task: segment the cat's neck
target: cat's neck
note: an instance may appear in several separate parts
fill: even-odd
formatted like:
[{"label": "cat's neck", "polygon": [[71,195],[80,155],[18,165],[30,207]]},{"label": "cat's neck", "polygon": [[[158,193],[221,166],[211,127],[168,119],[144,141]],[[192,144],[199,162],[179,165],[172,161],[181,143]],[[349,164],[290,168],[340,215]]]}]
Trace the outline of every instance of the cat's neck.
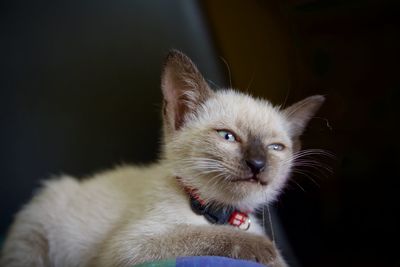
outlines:
[{"label": "cat's neck", "polygon": [[198,188],[185,184],[182,178],[177,176],[175,178],[181,188],[185,193],[186,195],[195,200],[202,206],[207,207],[205,206],[218,207],[225,208],[229,209],[242,210],[243,212],[250,213],[254,211],[254,209],[252,208],[247,208],[243,210],[238,207],[233,203],[226,203],[220,202],[216,200],[208,200],[202,196],[201,192],[199,192]]},{"label": "cat's neck", "polygon": [[249,230],[250,224],[249,213],[253,212],[253,210],[249,210],[245,211],[239,210],[232,206],[214,202],[207,202],[203,199],[201,197],[197,189],[185,185],[180,177],[176,177],[176,179],[188,197],[191,208],[193,212],[204,217],[208,221],[213,224],[228,224],[243,230]]}]

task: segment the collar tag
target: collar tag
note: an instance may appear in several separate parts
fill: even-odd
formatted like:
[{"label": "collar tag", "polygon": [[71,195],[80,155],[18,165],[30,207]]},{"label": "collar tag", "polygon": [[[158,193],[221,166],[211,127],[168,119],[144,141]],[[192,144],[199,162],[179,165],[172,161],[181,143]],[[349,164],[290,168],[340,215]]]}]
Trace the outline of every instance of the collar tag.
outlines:
[{"label": "collar tag", "polygon": [[251,224],[251,220],[250,219],[246,213],[240,212],[236,210],[232,213],[228,223],[240,229],[245,231],[249,229]]},{"label": "collar tag", "polygon": [[216,208],[208,207],[204,205],[196,198],[190,195],[190,204],[192,209],[196,214],[204,216],[210,223],[215,224],[229,224],[240,229],[245,231],[249,229],[251,224],[251,221],[247,213],[241,212],[232,208],[226,207],[220,208]]}]

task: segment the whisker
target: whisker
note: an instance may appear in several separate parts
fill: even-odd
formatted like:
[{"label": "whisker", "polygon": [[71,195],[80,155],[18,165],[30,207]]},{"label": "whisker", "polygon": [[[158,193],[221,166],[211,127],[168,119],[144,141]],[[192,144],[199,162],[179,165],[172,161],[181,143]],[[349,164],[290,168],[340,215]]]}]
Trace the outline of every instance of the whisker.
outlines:
[{"label": "whisker", "polygon": [[255,71],[253,71],[251,78],[246,88],[245,87],[245,92],[248,92],[254,80],[255,76]]},{"label": "whisker", "polygon": [[224,63],[227,68],[229,76],[230,87],[232,88],[232,80],[231,73],[229,65],[225,59],[221,56],[220,57],[220,58]]},{"label": "whisker", "polygon": [[267,205],[268,218],[270,226],[271,234],[271,239],[272,243],[276,244],[275,243],[275,237],[274,228],[273,226],[271,214],[268,202],[269,202],[267,198],[267,202],[266,207]]},{"label": "whisker", "polygon": [[293,182],[295,184],[304,192],[306,192],[304,188],[302,186],[292,179],[290,179],[289,182]]},{"label": "whisker", "polygon": [[[307,172],[296,170],[294,170],[293,173],[297,173],[302,175],[307,178],[311,181],[318,187],[320,187],[320,186],[316,181],[316,180],[312,178],[308,173],[307,175]],[[290,180],[296,183],[294,180],[295,179],[292,179]]]}]

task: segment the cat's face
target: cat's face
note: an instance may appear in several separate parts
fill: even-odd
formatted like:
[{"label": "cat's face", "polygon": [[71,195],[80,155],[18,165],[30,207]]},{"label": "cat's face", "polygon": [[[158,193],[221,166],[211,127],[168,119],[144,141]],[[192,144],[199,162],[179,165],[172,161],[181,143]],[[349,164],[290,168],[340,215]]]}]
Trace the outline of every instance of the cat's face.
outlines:
[{"label": "cat's face", "polygon": [[249,96],[230,90],[211,91],[206,83],[192,62],[186,56],[173,50],[167,59],[163,76],[164,108],[164,129],[166,138],[165,151],[166,160],[170,163],[174,174],[181,179],[185,185],[197,189],[204,200],[233,205],[243,209],[251,210],[263,202],[274,199],[283,187],[290,172],[293,152],[297,145],[297,139],[307,122],[323,101],[323,97],[315,96],[302,101],[285,110],[280,110],[266,101],[255,99]]}]

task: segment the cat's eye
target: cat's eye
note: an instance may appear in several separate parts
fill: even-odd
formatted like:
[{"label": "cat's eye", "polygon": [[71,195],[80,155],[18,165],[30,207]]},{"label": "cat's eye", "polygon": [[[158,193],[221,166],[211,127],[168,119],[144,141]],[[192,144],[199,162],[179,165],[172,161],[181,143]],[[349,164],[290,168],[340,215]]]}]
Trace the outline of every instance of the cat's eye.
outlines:
[{"label": "cat's eye", "polygon": [[225,130],[217,130],[218,134],[226,140],[231,142],[235,142],[236,140],[236,139],[233,133],[230,132]]},{"label": "cat's eye", "polygon": [[275,143],[268,145],[268,149],[277,151],[281,151],[286,147],[283,144]]}]

